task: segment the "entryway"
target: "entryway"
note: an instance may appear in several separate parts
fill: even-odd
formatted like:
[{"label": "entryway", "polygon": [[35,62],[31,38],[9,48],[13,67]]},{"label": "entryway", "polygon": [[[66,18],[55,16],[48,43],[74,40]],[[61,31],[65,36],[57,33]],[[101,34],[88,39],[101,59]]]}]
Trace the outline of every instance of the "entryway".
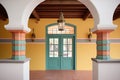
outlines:
[{"label": "entryway", "polygon": [[57,25],[48,26],[47,28],[47,32],[48,32],[46,36],[47,37],[46,42],[46,59],[47,57],[46,61],[47,60],[46,64],[47,62],[46,66],[47,70],[75,70],[75,33],[74,35],[75,31],[73,30],[75,30],[73,26],[71,27],[70,25],[66,24],[66,28],[65,26],[64,31],[59,31]]}]

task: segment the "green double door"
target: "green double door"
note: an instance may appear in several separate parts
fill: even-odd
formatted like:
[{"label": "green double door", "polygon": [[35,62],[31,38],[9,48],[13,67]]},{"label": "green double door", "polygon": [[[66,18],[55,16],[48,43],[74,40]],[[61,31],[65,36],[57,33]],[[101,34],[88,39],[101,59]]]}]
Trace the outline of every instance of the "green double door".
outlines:
[{"label": "green double door", "polygon": [[74,70],[75,68],[75,40],[74,36],[70,35],[49,35],[48,39],[47,40],[47,65],[46,63],[47,67],[47,70]]}]

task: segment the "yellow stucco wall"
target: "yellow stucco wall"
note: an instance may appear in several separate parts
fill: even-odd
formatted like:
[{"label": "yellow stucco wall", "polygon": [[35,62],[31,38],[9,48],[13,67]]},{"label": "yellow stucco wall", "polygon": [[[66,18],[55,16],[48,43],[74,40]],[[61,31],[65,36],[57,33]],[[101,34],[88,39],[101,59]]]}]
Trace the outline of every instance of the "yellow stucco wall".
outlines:
[{"label": "yellow stucco wall", "polygon": [[[76,31],[77,35],[77,38],[87,38],[87,33],[88,35],[89,28],[92,28],[94,23],[93,24],[93,19],[89,19],[85,21],[84,21],[81,19],[64,19],[66,20],[66,24],[67,23],[73,24],[77,26],[77,33]],[[46,26],[49,24],[56,23],[57,21],[57,19],[40,19],[40,21],[36,22],[36,20],[32,19],[30,19],[29,22],[29,26],[32,30],[33,27],[35,29],[36,37],[39,38],[45,38],[45,34]],[[30,37],[30,33],[29,35],[28,33],[27,38]],[[95,35],[92,36],[95,37]]]},{"label": "yellow stucco wall", "polygon": [[31,43],[27,43],[27,49],[26,54],[27,52],[26,56],[29,58],[31,58],[30,64],[31,62],[30,67],[30,69],[33,70],[45,70],[46,68],[45,69],[46,62],[46,58],[45,51],[46,53],[45,48],[45,43],[34,43],[36,44]]},{"label": "yellow stucco wall", "polygon": [[[96,44],[94,43],[76,43],[76,69],[79,70],[91,70],[92,68],[92,63],[91,58],[96,57]],[[29,58],[31,58],[30,65],[30,69],[33,70],[45,70],[46,62],[46,43],[44,42],[40,43],[27,43],[26,46],[26,56]],[[83,19],[76,18],[74,19],[65,19],[67,23],[68,23],[76,25],[77,33],[77,39],[87,38],[87,36],[89,29],[93,27],[94,23],[93,19],[88,19],[85,21],[81,20]],[[58,19],[39,19],[41,20],[37,22],[35,19],[30,19],[29,22],[29,26],[32,30],[33,27],[35,30],[36,38],[45,39],[46,37],[46,25],[54,23],[56,23],[56,20]],[[8,43],[0,43],[0,58],[10,58],[12,53],[12,47],[11,49],[12,44]],[[9,22],[7,21],[1,21],[0,19],[0,38],[11,38],[11,33],[10,35],[9,31],[6,31],[3,26]],[[111,44],[111,57],[114,58],[120,58],[120,52],[119,47],[120,49],[120,43],[118,44]],[[118,25],[118,28],[110,34],[110,38],[120,38],[120,19],[118,19],[113,22]],[[31,36],[31,32],[26,35],[26,38],[30,38]],[[93,38],[97,37],[95,36],[97,35],[93,34]]]},{"label": "yellow stucco wall", "polygon": [[8,43],[9,44],[6,44],[2,43],[4,44],[0,43],[0,59],[9,58],[11,58],[12,52],[12,48],[11,50],[12,44]]}]

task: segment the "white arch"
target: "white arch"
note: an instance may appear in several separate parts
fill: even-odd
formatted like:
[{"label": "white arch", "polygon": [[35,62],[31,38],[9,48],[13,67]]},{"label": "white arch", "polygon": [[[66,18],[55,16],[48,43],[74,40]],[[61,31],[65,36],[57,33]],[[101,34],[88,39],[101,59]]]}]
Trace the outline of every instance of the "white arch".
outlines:
[{"label": "white arch", "polygon": [[98,11],[97,11],[95,6],[94,5],[91,0],[78,0],[82,3],[88,8],[92,15],[94,20],[94,26],[96,26],[99,22],[99,15]]},{"label": "white arch", "polygon": [[[95,20],[94,21],[96,26],[97,25],[99,21],[99,18],[98,18],[99,17],[96,9],[95,7],[90,0],[78,0],[82,3],[89,9],[92,14]],[[24,19],[24,22],[27,22],[31,13],[35,7],[37,7],[37,5],[46,0],[36,0],[36,1],[34,1],[28,5],[28,8],[26,8],[25,13],[23,17],[25,17],[26,16],[26,19]],[[27,14],[28,16],[26,16]],[[25,20],[26,20],[26,21]]]},{"label": "white arch", "polygon": [[116,8],[120,2],[120,0],[91,0],[91,1],[95,7],[97,11],[99,20],[97,25],[93,28],[93,31],[100,30],[107,30],[105,29],[110,30],[108,29],[112,30],[116,29],[117,25],[114,25],[113,22],[113,15]]},{"label": "white arch", "polygon": [[115,10],[120,3],[120,0],[89,0],[89,3],[87,3],[87,0],[79,0],[88,6],[88,10],[89,9],[91,13],[94,18],[95,24],[94,23],[94,28],[92,30],[93,32],[97,30],[103,30],[108,29],[106,30],[111,29],[113,30],[116,29],[117,25],[114,25],[113,22],[113,15]]},{"label": "white arch", "polygon": [[27,26],[28,22],[30,15],[34,9],[35,8],[42,2],[46,0],[31,0],[31,1],[26,7],[26,8],[23,13],[22,19],[23,23],[24,21]]},{"label": "white arch", "polygon": [[29,17],[33,10],[37,5],[43,1],[45,0],[2,0],[1,2],[2,6],[3,4],[5,8],[8,13],[9,20],[9,24],[4,27],[8,30],[23,30],[29,32],[30,30],[28,27],[28,21]]},{"label": "white arch", "polygon": [[[30,15],[35,7],[39,4],[45,0],[2,0],[2,3],[5,7],[8,12],[9,20],[9,24],[4,27],[8,30],[25,30],[29,32],[30,30],[27,25],[28,25],[28,20]],[[90,0],[81,0],[79,1],[86,5],[87,6],[92,14],[94,18],[95,17],[99,17],[98,16],[97,14],[93,14],[98,12],[96,11],[94,6],[91,2]],[[95,18],[95,24],[97,24],[99,18]]]},{"label": "white arch", "polygon": [[3,0],[0,0],[0,2],[1,4]]},{"label": "white arch", "polygon": [[[9,24],[4,27],[8,30],[24,30],[29,32],[31,30],[28,27],[28,20],[30,15],[35,7],[39,4],[45,0],[1,0],[1,2],[4,6],[5,7],[7,12],[8,12],[9,20]],[[112,22],[112,20],[113,14],[116,8],[120,2],[120,0],[78,0],[81,2],[89,9],[93,17],[95,22],[94,23],[94,27],[93,32],[94,30],[105,29],[115,29],[116,27]],[[111,9],[108,9],[109,8]]]}]

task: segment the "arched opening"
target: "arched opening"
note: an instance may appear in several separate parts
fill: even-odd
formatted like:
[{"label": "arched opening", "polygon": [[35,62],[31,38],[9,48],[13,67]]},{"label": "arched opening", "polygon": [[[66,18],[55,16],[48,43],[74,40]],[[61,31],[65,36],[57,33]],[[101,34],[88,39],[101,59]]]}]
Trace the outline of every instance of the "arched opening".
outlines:
[{"label": "arched opening", "polygon": [[[46,4],[44,2],[40,4],[33,10],[36,11],[39,16],[39,17],[36,18],[32,12],[32,14],[29,20],[29,28],[33,29],[34,27],[34,31],[36,35],[36,38],[34,42],[27,44],[27,56],[31,58],[31,71],[34,70],[39,70],[41,74],[42,73],[41,70],[47,70],[54,69],[58,70],[58,66],[52,66],[52,69],[50,65],[48,66],[46,66],[47,62],[47,55],[46,53],[50,51],[47,49],[46,48],[49,44],[46,38],[46,34],[47,32],[45,27],[50,24],[52,23],[56,23],[59,16],[60,8],[62,6],[62,12],[64,13],[64,18],[65,16],[66,23],[75,24],[76,26],[76,33],[77,37],[76,38],[76,42],[74,43],[78,44],[74,47],[76,47],[76,55],[75,59],[76,59],[75,65],[71,65],[74,67],[74,70],[90,70],[92,69],[92,64],[90,59],[95,56],[95,38],[94,34],[92,38],[92,42],[89,42],[88,39],[89,28],[92,28],[94,25],[94,21],[90,12],[83,4],[78,4],[78,2],[76,6],[70,6],[76,4],[68,4],[63,6],[61,4]],[[89,71],[88,74],[85,74],[86,76],[91,76],[91,72]],[[49,64],[53,65],[55,62],[53,61],[52,60]],[[29,38],[31,34],[31,32],[27,34],[28,39]],[[48,36],[52,38],[54,36]],[[81,10],[79,13],[79,9]],[[57,6],[55,7],[54,5],[55,5]],[[79,5],[80,7],[77,6]],[[57,34],[56,36],[58,37]],[[59,61],[61,60],[56,60]],[[48,6],[48,10],[47,8]],[[71,8],[71,12],[70,10]],[[88,54],[89,52],[89,56]],[[51,63],[53,62],[53,64]],[[92,77],[88,77],[90,78]],[[59,69],[60,71],[60,68]],[[53,73],[54,75],[54,72]]]},{"label": "arched opening", "polygon": [[[5,44],[6,42],[11,41],[10,38],[11,38],[11,34],[7,31],[6,31],[4,27],[7,23],[8,25],[9,20],[8,19],[8,15],[6,10],[2,4],[0,4],[0,50],[1,48],[0,52],[1,54],[0,55],[0,59],[10,58],[11,56],[11,48],[10,50],[11,44]],[[9,40],[5,39],[9,37]],[[4,34],[3,35],[3,33],[4,33]]]},{"label": "arched opening", "polygon": [[116,9],[113,16],[113,22],[116,26],[117,24],[117,27],[115,31],[114,31],[110,34],[111,42],[111,51],[110,49],[111,57],[114,59],[120,59],[119,48],[118,47],[120,46],[119,42],[120,44],[120,35],[119,37],[120,33],[120,3],[116,8]]},{"label": "arched opening", "polygon": [[[59,9],[62,5],[62,11],[64,14],[65,19],[68,23],[77,25],[76,33],[77,37],[76,43],[78,44],[76,48],[78,48],[77,49],[76,53],[79,54],[79,57],[77,56],[76,64],[81,66],[76,66],[76,69],[79,70],[85,69],[85,70],[89,69],[90,70],[92,69],[91,64],[92,64],[90,58],[94,56],[92,54],[96,55],[95,54],[95,51],[94,51],[95,45],[96,44],[94,44],[90,45],[91,43],[96,43],[95,42],[95,41],[96,40],[92,39],[92,42],[89,42],[88,39],[89,28],[92,28],[94,25],[94,21],[90,12],[83,4],[79,2],[76,6],[75,5],[73,6],[69,4],[68,4],[64,6],[59,3],[59,4],[50,4],[49,2],[49,5],[44,2],[40,4],[33,10],[36,11],[39,16],[39,17],[40,20],[37,20],[38,19],[38,18],[35,17],[33,13],[32,14],[29,21],[29,26],[32,30],[34,27],[35,35],[36,33],[36,38],[34,43],[31,44],[33,44],[42,48],[42,50],[41,50],[36,47],[35,50],[34,58],[32,55],[28,55],[28,57],[32,58],[31,63],[32,69],[46,70],[46,45],[45,40],[46,42],[45,35],[46,37],[45,32],[46,34],[45,26],[52,23],[55,23],[57,20],[58,19],[60,10]],[[84,49],[85,49],[87,45],[87,43],[89,43],[90,46],[94,47],[94,48],[89,49],[90,52],[89,56],[85,56],[89,53],[86,51],[81,50]],[[27,51],[27,53],[32,54],[34,53],[34,51],[31,51],[32,50],[31,48],[30,52]],[[79,10],[80,8],[81,13],[78,11],[79,12],[74,12],[74,10],[75,10]],[[30,37],[31,33],[27,35],[28,39]],[[69,9],[70,12],[71,9],[70,15],[69,13],[66,9]],[[27,46],[29,49],[30,47],[31,46]],[[48,8],[48,10],[46,6],[50,7]],[[73,11],[73,7],[75,7],[75,8],[74,9]],[[94,34],[93,37],[93,38],[95,38]],[[86,64],[81,64],[81,63],[85,63]],[[39,45],[37,44],[35,43],[39,43]],[[33,47],[32,45],[31,47],[32,49]],[[57,5],[56,7],[53,6]],[[36,24],[36,20],[38,21],[37,22]],[[81,48],[82,46],[82,49],[78,49]],[[37,52],[36,52],[37,50],[39,51]],[[84,58],[81,57],[84,56]],[[77,6],[79,5],[80,7]],[[49,15],[48,13],[49,10]],[[43,60],[40,59],[42,58]],[[87,57],[87,62],[86,60]],[[35,61],[38,60],[37,62]],[[46,9],[46,13],[45,11]],[[30,45],[31,43],[30,44],[27,45]],[[88,46],[87,48],[89,48]],[[35,57],[36,55],[36,59]],[[33,23],[30,23],[31,22]],[[36,63],[33,63],[34,62]]]}]

